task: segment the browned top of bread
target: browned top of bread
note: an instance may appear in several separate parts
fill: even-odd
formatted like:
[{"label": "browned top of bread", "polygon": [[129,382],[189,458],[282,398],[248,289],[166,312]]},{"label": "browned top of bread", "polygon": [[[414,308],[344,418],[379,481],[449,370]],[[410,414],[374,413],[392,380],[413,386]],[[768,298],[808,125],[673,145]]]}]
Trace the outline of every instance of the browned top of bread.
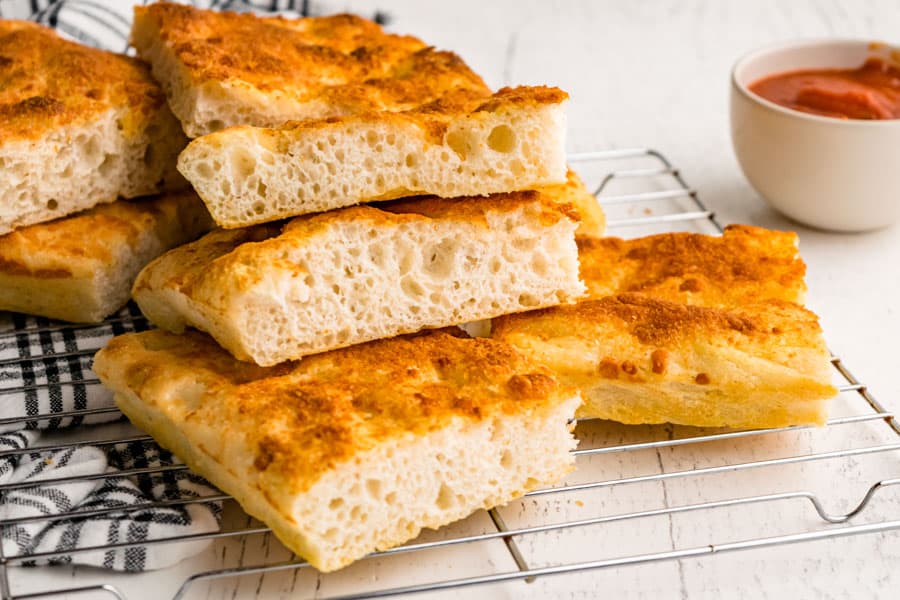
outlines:
[{"label": "browned top of bread", "polygon": [[[570,168],[567,172],[567,183],[541,187],[537,189],[552,195],[557,203],[571,205],[578,216],[579,223],[576,233],[577,238],[588,237],[594,237],[598,238],[604,234],[606,226],[606,216],[597,198],[587,188],[579,176]],[[584,245],[591,243],[587,241]]]},{"label": "browned top of bread", "polygon": [[433,100],[450,90],[463,89],[487,95],[489,90],[482,80],[455,54],[431,48],[417,38],[386,33],[374,22],[348,14],[298,19],[262,17],[247,13],[220,12],[167,3],[135,7],[135,27],[155,31],[186,71],[191,85],[198,86],[210,81],[236,83],[254,88],[264,93],[274,91],[302,102],[318,99],[331,108],[329,114],[346,114],[370,110],[401,110]]},{"label": "browned top of bread", "polygon": [[[376,224],[392,224],[416,218],[416,215],[432,219],[450,219],[487,226],[488,215],[515,211],[526,205],[534,204],[542,223],[548,225],[556,223],[563,218],[579,219],[571,205],[558,199],[565,193],[565,184],[546,186],[540,191],[532,190],[450,199],[433,196],[423,196],[377,204],[378,208],[368,217]],[[326,223],[336,218],[343,221],[347,218],[330,213],[323,215],[313,215],[309,217],[301,217],[291,221],[289,227],[317,227],[319,223]],[[370,207],[353,207],[345,210],[364,209],[360,212],[369,212]],[[377,215],[382,211],[390,214]]]},{"label": "browned top of bread", "polygon": [[[686,305],[637,294],[622,294],[595,300],[589,300],[573,305],[557,307],[508,316],[504,319],[521,318],[523,322],[540,321],[543,325],[531,329],[533,333],[542,338],[558,335],[568,328],[566,335],[582,339],[591,339],[593,333],[581,327],[572,327],[573,319],[582,324],[597,323],[614,320],[640,344],[664,347],[678,340],[684,340],[688,334],[720,339],[724,336],[766,337],[772,335],[801,335],[811,329],[818,334],[817,319],[812,312],[791,303],[774,300],[751,309],[739,307],[728,310]],[[771,326],[772,316],[790,313],[796,318],[788,328]]]},{"label": "browned top of bread", "polygon": [[[494,321],[492,337],[510,343],[519,349],[544,347],[549,344],[559,349],[546,356],[548,365],[562,373],[582,362],[582,358],[600,352],[604,360],[590,362],[601,377],[639,382],[683,379],[687,383],[743,379],[746,385],[763,385],[752,380],[753,374],[735,367],[735,353],[743,353],[761,361],[779,365],[820,377],[827,392],[830,373],[827,352],[816,315],[795,303],[773,300],[739,306],[727,310],[700,306],[690,306],[637,294],[623,294],[585,302],[502,317]],[[679,358],[679,372],[669,373],[669,356]],[[682,358],[687,356],[694,357],[688,364]]]},{"label": "browned top of bread", "polygon": [[[202,203],[193,191],[185,191],[137,200],[124,200],[102,205],[72,216],[19,229],[0,237],[0,274],[26,276],[36,278],[72,278],[89,277],[118,257],[122,248],[139,243],[145,233],[154,231],[164,247],[172,247],[183,235],[182,231],[197,231],[208,229],[211,219]],[[202,227],[196,224],[202,220]]]},{"label": "browned top of bread", "polygon": [[[268,144],[278,153],[288,153],[290,145],[296,137],[296,132],[330,129],[344,125],[375,122],[402,127],[412,124],[422,131],[427,142],[434,144],[441,144],[451,122],[464,116],[492,112],[509,112],[524,108],[560,104],[569,98],[568,94],[559,88],[543,86],[521,86],[513,88],[502,88],[492,95],[486,95],[462,88],[453,89],[439,99],[394,112],[369,111],[337,116],[288,122],[276,128],[261,128],[244,125],[235,126],[203,136],[192,141],[188,148],[195,146],[225,147],[234,143],[234,133],[240,130],[251,130],[257,138],[265,138]],[[465,148],[461,147],[456,151],[465,152]]]},{"label": "browned top of bread", "polygon": [[37,139],[48,132],[64,126],[82,124],[113,108],[127,108],[121,123],[125,135],[137,134],[155,111],[165,104],[165,95],[150,76],[148,68],[137,60],[121,55],[80,45],[60,38],[53,30],[30,22],[0,20],[0,142]]},{"label": "browned top of bread", "polygon": [[[543,410],[573,396],[571,390],[560,387],[546,369],[535,365],[505,344],[487,339],[462,339],[441,331],[376,341],[266,368],[239,362],[207,336],[193,331],[181,336],[157,330],[114,338],[96,357],[94,369],[108,387],[120,392],[127,390],[189,429],[191,422],[221,424],[221,439],[243,439],[242,446],[255,448],[254,462],[264,481],[279,484],[286,494],[304,492],[325,472],[388,439],[436,430],[454,419],[477,421],[495,416]],[[177,402],[170,401],[171,392],[180,390]]]},{"label": "browned top of bread", "polygon": [[729,225],[721,237],[689,233],[669,233],[628,240],[616,238],[578,239],[581,275],[592,299],[629,292],[637,292],[656,298],[696,305],[726,307],[767,299],[776,299],[802,303],[807,288],[804,282],[805,266],[798,252],[796,234],[743,225]]},{"label": "browned top of bread", "polygon": [[[296,276],[306,275],[307,271],[303,266],[290,261],[289,257],[298,246],[316,243],[318,233],[344,226],[387,227],[392,228],[416,221],[425,222],[436,219],[460,221],[469,225],[488,226],[488,219],[520,210],[529,211],[548,226],[567,218],[578,218],[571,211],[571,206],[554,204],[552,193],[526,191],[479,197],[448,199],[429,197],[385,203],[375,206],[358,206],[298,217],[286,222],[274,222],[236,230],[216,230],[194,242],[177,249],[147,266],[135,284],[135,291],[160,287],[162,280],[186,294],[197,294],[204,298],[221,298],[223,287],[246,289],[264,279],[273,267],[291,272]],[[174,281],[168,271],[176,264],[180,275]]]}]

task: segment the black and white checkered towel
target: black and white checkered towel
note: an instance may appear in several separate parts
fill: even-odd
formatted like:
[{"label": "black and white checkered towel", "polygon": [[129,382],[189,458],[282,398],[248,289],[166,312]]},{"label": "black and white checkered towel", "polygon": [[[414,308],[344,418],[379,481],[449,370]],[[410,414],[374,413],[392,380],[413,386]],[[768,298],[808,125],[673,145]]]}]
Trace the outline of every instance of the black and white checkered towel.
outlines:
[{"label": "black and white checkered towel", "polygon": [[[116,471],[151,469],[179,462],[153,442],[142,441],[94,446],[74,446],[54,451],[27,451],[39,447],[46,431],[122,418],[113,407],[111,395],[99,383],[90,369],[93,352],[102,347],[111,336],[147,328],[137,309],[130,305],[99,327],[57,327],[45,319],[11,315],[0,316],[0,522],[4,556],[35,557],[22,564],[84,564],[120,570],[137,571],[169,566],[205,548],[203,541],[143,545],[139,542],[217,532],[221,506],[215,502],[186,504],[181,501],[220,494],[200,477],[185,470],[167,470],[116,477]],[[68,412],[85,413],[55,418],[44,417]]]},{"label": "black and white checkered towel", "polygon": [[[50,320],[15,314],[5,314],[0,319],[0,432],[14,431],[20,429],[52,429],[105,422],[121,418],[120,414],[114,407],[111,393],[102,386],[90,369],[93,353],[103,347],[110,337],[128,332],[144,330],[147,326],[137,307],[130,305],[100,325],[87,327],[81,326],[56,327]],[[73,416],[21,422],[22,417],[74,412],[81,413]],[[41,359],[52,354],[54,359]]]}]

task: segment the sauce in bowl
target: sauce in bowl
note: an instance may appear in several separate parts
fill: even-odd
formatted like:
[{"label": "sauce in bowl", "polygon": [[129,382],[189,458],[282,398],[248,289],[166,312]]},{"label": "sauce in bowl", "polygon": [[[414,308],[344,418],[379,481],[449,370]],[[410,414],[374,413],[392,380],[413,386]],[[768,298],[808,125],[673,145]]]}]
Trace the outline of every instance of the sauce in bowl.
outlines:
[{"label": "sauce in bowl", "polygon": [[854,69],[832,69],[791,71],[767,76],[752,83],[748,88],[754,93],[781,106],[808,113],[842,119],[885,120],[900,119],[900,69],[878,58],[870,58],[861,67]]}]

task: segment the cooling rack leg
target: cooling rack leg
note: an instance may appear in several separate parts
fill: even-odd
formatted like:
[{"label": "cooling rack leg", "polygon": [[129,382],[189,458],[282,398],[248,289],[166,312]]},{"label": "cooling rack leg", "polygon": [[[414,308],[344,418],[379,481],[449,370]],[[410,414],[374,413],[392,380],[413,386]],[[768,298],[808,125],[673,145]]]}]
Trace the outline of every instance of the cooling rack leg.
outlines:
[{"label": "cooling rack leg", "polygon": [[[12,597],[9,582],[7,560],[0,556],[0,597],[3,600],[10,600]],[[0,554],[2,554],[2,550],[0,550]]]},{"label": "cooling rack leg", "polygon": [[[2,543],[0,543],[0,597],[3,600],[11,600],[12,594],[11,596],[8,568],[8,563],[4,553]],[[6,527],[0,527],[0,540],[6,532]]]},{"label": "cooling rack leg", "polygon": [[[510,535],[502,539],[520,571],[525,571],[529,570],[529,566],[522,555],[515,542]],[[491,508],[488,512],[495,526],[499,532],[506,532],[508,529],[504,521],[495,508]],[[532,583],[536,577],[528,577],[523,580],[527,583]]]}]

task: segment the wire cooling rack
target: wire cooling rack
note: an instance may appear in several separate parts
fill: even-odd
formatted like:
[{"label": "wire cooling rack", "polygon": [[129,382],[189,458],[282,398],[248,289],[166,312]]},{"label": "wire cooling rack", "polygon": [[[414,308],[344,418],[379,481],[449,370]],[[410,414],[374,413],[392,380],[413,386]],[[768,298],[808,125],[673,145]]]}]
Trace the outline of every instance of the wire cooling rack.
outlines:
[{"label": "wire cooling rack", "polygon": [[[648,563],[672,563],[686,558],[900,529],[896,498],[879,490],[900,484],[900,426],[836,355],[832,360],[840,393],[827,426],[740,431],[708,430],[670,426],[627,426],[601,421],[578,422],[577,471],[561,485],[528,493],[523,499],[434,532],[428,532],[403,547],[377,553],[336,574],[321,575],[279,546],[264,525],[249,518],[225,495],[182,499],[175,504],[226,502],[225,515],[221,532],[191,536],[190,540],[212,540],[204,558],[170,569],[164,578],[169,588],[153,597],[267,597],[368,598],[431,592],[510,581],[546,581],[550,576],[613,569]],[[575,154],[569,159],[590,185],[607,212],[609,233],[624,237],[679,230],[718,233],[722,226],[663,154],[647,148]],[[54,577],[55,587],[41,577],[60,567],[24,568],[19,565],[33,558],[52,558],[50,554],[0,558],[0,595],[4,600],[88,593],[125,599],[142,594],[133,590],[149,581],[160,582],[159,573],[129,575],[68,567],[67,577]],[[119,425],[107,439],[92,431],[86,441],[62,441],[42,446],[44,452],[86,443],[103,444],[150,439]],[[851,498],[833,498],[839,477],[858,488]],[[74,326],[60,325],[3,335],[42,335]],[[537,586],[521,583],[515,597],[545,595]],[[74,418],[116,410],[100,409],[61,415]],[[178,543],[185,537],[153,540],[149,545]],[[56,414],[24,417],[29,421],[61,417]],[[176,471],[185,467],[165,465],[156,470]],[[98,327],[115,332],[115,320]],[[22,391],[0,385],[0,394]],[[101,546],[74,551],[85,552],[110,549]],[[722,530],[732,532],[735,539],[722,539]],[[89,372],[81,383],[97,383]],[[47,355],[21,359],[41,361]]]}]

